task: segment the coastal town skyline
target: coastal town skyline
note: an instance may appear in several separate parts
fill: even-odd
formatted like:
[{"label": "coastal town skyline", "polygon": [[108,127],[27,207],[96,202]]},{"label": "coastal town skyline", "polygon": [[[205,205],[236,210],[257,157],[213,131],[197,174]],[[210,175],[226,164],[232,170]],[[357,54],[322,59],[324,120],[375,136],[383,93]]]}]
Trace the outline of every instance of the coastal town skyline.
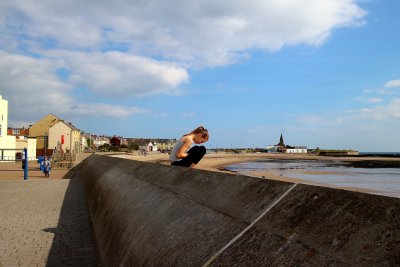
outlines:
[{"label": "coastal town skyline", "polygon": [[[164,148],[166,144],[165,142],[169,143],[168,146],[172,145],[178,138],[143,137],[135,136],[124,136],[117,134],[110,135],[94,133],[89,133],[76,128],[72,122],[68,122],[61,118],[59,118],[53,114],[48,114],[36,122],[35,124],[20,128],[18,127],[8,127],[7,131],[7,135],[22,136],[30,137],[32,138],[36,136],[35,134],[31,135],[31,127],[42,127],[46,124],[45,120],[56,121],[60,121],[68,125],[73,129],[80,132],[81,136],[85,136],[85,140],[90,139],[91,145],[88,145],[87,141],[80,140],[79,142],[86,148],[90,146],[98,147],[105,144],[115,146],[112,141],[112,139],[117,138],[118,142],[117,146],[122,143],[129,146],[130,142],[136,142],[148,144],[155,142],[156,146],[161,143]],[[355,152],[358,156],[359,151],[352,149],[336,149],[332,148],[328,149],[321,147],[293,146],[286,144],[283,137],[281,133],[278,144],[273,142],[270,145],[260,146],[244,147],[236,146],[236,144],[230,144],[230,146],[220,147],[205,144],[208,149],[235,149],[256,149],[264,152],[273,153],[295,153],[293,152],[286,152],[287,149],[296,151],[296,153],[308,153],[308,150],[313,153],[313,151],[319,150],[331,153],[351,153]],[[53,136],[49,132],[48,137],[56,143],[65,137]],[[360,152],[383,154],[391,154],[394,152],[363,151]],[[7,122],[8,125],[8,118],[4,118]],[[8,102],[8,101],[4,99],[2,100]],[[0,94],[0,100],[2,97]]]},{"label": "coastal town skyline", "polygon": [[400,41],[397,33],[400,21],[397,15],[400,5],[397,1],[370,0],[366,1],[255,1],[199,1],[195,3],[176,1],[168,4],[162,1],[151,1],[147,4],[137,2],[105,1],[92,5],[78,1],[58,2],[44,0],[35,4],[25,1],[18,0],[0,3],[0,95],[9,101],[9,127],[27,127],[47,114],[52,113],[70,122],[83,131],[101,135],[152,138],[178,138],[201,124],[210,130],[209,147],[263,147],[275,144],[281,133],[290,145],[339,149],[352,149],[368,152],[400,152],[400,143],[397,138],[400,127]]}]

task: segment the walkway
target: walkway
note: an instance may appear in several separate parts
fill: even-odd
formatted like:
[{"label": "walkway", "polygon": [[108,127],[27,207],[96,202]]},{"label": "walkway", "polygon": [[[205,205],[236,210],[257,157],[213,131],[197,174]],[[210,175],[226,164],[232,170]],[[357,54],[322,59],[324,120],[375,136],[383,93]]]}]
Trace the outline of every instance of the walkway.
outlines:
[{"label": "walkway", "polygon": [[82,181],[78,179],[59,179],[66,174],[68,170],[57,170],[51,179],[44,179],[42,174],[36,170],[37,164],[30,165],[30,179],[23,182],[23,174],[16,164],[0,163],[0,267],[7,266],[98,266],[94,239],[92,233],[89,214],[85,200],[85,194]]}]

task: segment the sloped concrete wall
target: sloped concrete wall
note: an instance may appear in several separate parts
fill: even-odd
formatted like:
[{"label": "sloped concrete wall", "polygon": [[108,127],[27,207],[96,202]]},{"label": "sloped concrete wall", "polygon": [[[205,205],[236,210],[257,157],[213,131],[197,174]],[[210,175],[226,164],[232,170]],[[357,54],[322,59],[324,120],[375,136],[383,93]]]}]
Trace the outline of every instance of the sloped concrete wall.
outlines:
[{"label": "sloped concrete wall", "polygon": [[94,231],[103,266],[393,266],[400,265],[400,199],[306,185],[296,184],[200,170],[93,155],[82,163],[76,172],[85,182]]}]

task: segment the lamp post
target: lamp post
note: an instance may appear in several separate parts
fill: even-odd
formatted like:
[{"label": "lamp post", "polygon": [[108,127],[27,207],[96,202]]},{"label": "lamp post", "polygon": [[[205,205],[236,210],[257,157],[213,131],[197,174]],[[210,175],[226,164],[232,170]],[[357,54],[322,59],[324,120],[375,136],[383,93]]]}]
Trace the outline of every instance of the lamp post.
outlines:
[{"label": "lamp post", "polygon": [[24,148],[24,155],[22,160],[24,161],[24,165],[23,163],[24,169],[24,180],[28,180],[28,155],[27,148]]},{"label": "lamp post", "polygon": [[48,133],[44,133],[44,156],[47,156],[47,152],[48,140]]}]

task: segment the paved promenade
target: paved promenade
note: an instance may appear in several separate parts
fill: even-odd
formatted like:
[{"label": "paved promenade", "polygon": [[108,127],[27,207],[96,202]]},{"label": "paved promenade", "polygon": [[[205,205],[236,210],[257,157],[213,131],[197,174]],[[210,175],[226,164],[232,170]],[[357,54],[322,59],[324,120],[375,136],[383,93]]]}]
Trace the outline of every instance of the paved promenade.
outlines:
[{"label": "paved promenade", "polygon": [[30,164],[30,176],[27,181],[23,181],[23,173],[19,164],[9,163],[0,163],[0,267],[17,266],[98,266],[96,248],[92,232],[89,215],[86,204],[83,185],[81,179],[60,179],[66,174],[68,170],[55,170],[50,179],[42,178],[43,174],[37,169],[37,164]]}]

